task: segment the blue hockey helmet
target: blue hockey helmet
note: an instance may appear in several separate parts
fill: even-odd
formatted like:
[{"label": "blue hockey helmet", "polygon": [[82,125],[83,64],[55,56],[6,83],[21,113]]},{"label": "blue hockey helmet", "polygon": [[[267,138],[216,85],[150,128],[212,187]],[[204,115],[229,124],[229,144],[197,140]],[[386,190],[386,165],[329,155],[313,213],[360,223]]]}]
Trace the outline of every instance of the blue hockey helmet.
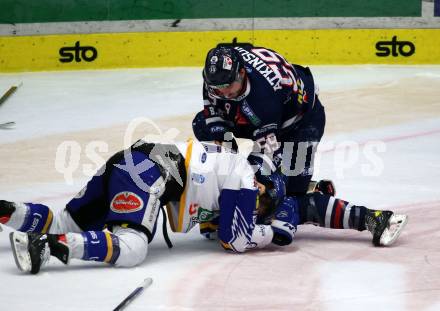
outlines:
[{"label": "blue hockey helmet", "polygon": [[228,87],[230,84],[239,79],[239,74],[240,70],[243,66],[240,60],[239,53],[233,47],[229,47],[221,46],[222,47],[217,47],[210,50],[207,55],[203,72],[203,76],[204,80],[209,87],[214,88],[221,88]]}]

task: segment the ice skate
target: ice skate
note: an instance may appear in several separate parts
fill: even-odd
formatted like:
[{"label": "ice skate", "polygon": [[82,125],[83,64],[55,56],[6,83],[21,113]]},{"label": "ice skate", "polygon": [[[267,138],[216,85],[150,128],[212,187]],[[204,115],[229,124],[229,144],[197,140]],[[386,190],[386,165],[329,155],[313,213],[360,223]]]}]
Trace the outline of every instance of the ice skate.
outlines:
[{"label": "ice skate", "polygon": [[408,220],[407,215],[395,214],[391,211],[382,211],[368,210],[366,217],[366,226],[369,231],[373,234],[373,239],[372,241],[375,246],[387,246],[392,244],[396,241],[406,224]]},{"label": "ice skate", "polygon": [[37,274],[42,266],[48,262],[50,257],[50,252],[47,235],[45,234],[38,234],[18,232],[10,232],[10,239],[12,250],[17,267],[24,272],[29,272],[33,274]]}]

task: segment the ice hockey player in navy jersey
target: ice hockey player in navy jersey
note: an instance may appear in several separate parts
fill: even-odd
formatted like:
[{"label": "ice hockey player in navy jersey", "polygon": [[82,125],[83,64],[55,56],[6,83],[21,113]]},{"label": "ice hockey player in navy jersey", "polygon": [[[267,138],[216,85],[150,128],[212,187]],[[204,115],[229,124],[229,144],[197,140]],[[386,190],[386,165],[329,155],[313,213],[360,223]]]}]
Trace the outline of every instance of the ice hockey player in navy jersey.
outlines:
[{"label": "ice hockey player in navy jersey", "polygon": [[130,267],[143,263],[148,251],[148,245],[154,238],[158,223],[159,210],[166,204],[168,217],[172,231],[185,233],[199,224],[200,233],[209,238],[217,238],[224,249],[238,253],[257,248],[262,248],[271,243],[283,246],[292,243],[298,225],[311,223],[324,227],[342,229],[369,230],[373,235],[373,244],[377,246],[388,246],[396,240],[406,223],[406,216],[387,211],[370,210],[363,206],[356,206],[317,191],[308,194],[300,198],[285,196],[284,180],[276,174],[270,175],[271,183],[269,187],[256,184],[253,169],[244,157],[218,145],[194,141],[172,144],[158,144],[139,141],[132,146],[112,156],[80,192],[67,204],[66,208],[55,213],[46,205],[34,203],[22,203],[0,200],[0,223],[17,230],[9,235],[16,264],[21,270],[36,274],[52,255],[66,264],[72,259],[100,261],[122,267]]},{"label": "ice hockey player in navy jersey", "polygon": [[256,143],[254,149],[249,158],[251,163],[264,168],[258,172],[259,181],[265,183],[265,176],[278,169],[287,177],[287,194],[292,195],[305,194],[313,174],[313,158],[317,145],[324,133],[325,121],[325,112],[320,102],[311,71],[307,68],[289,63],[278,52],[262,47],[254,47],[248,44],[239,46],[219,46],[210,50],[207,55],[203,71],[203,91],[204,109],[196,115],[193,121],[193,132],[200,141],[224,141],[230,139],[225,133],[232,132],[235,137],[251,139]]}]

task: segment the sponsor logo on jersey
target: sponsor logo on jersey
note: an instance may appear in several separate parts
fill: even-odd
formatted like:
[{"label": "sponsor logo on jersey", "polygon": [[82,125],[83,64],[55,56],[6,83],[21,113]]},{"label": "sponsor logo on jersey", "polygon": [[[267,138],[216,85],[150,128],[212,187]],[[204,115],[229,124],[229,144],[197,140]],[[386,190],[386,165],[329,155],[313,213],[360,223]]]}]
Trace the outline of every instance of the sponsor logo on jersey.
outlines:
[{"label": "sponsor logo on jersey", "polygon": [[202,142],[202,144],[204,148],[207,153],[221,153],[222,151],[222,147],[220,145],[212,144],[203,144]]},{"label": "sponsor logo on jersey", "polygon": [[[151,224],[155,218],[156,214],[156,209],[159,207],[160,203],[159,199],[158,198],[154,196],[150,196],[150,200],[152,200],[148,202],[147,211],[148,209],[150,210],[150,214],[148,219]],[[152,206],[152,208],[148,208],[151,206]],[[152,229],[151,227],[150,229]]]},{"label": "sponsor logo on jersey", "polygon": [[115,195],[110,204],[111,210],[117,213],[129,213],[138,211],[142,209],[144,204],[142,199],[136,194],[132,192],[122,192]]},{"label": "sponsor logo on jersey", "polygon": [[197,217],[198,216],[192,216],[189,220],[189,222],[186,230],[184,231],[186,232],[192,229],[195,225],[199,223],[199,221]]},{"label": "sponsor logo on jersey", "polygon": [[189,207],[189,213],[191,216],[195,214],[197,212],[199,205],[196,203],[191,203]]},{"label": "sponsor logo on jersey", "polygon": [[391,55],[394,57],[398,57],[400,55],[406,57],[408,57],[414,54],[416,49],[415,45],[409,41],[398,41],[397,36],[393,36],[391,41],[380,41],[376,43],[376,51],[377,49],[376,55],[380,57],[387,57]]},{"label": "sponsor logo on jersey", "polygon": [[207,159],[207,153],[203,152],[205,153],[202,153],[200,161],[202,162],[200,163],[205,163]]},{"label": "sponsor logo on jersey", "polygon": [[266,79],[269,84],[273,87],[274,91],[282,89],[281,82],[282,77],[276,73],[260,58],[256,55],[240,47],[234,47],[241,55],[243,60],[248,64],[254,68]]},{"label": "sponsor logo on jersey", "polygon": [[200,174],[192,173],[191,176],[191,180],[196,183],[199,184],[203,184],[205,181],[205,176],[204,176]]},{"label": "sponsor logo on jersey", "polygon": [[212,133],[222,132],[226,129],[222,126],[214,126],[210,128],[210,129]]},{"label": "sponsor logo on jersey", "polygon": [[248,101],[244,100],[241,106],[241,109],[242,111],[253,125],[255,126],[259,126],[261,123],[261,121],[251,108],[247,102]]},{"label": "sponsor logo on jersey", "polygon": [[206,222],[211,221],[214,217],[215,216],[213,211],[205,209],[201,207],[199,207],[198,210],[198,218],[200,222]]}]

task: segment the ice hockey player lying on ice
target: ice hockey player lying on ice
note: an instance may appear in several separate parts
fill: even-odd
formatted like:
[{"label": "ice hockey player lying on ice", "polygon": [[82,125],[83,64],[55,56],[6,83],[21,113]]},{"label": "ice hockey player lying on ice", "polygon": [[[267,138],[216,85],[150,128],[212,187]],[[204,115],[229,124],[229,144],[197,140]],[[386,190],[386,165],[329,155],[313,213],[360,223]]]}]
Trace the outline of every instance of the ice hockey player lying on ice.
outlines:
[{"label": "ice hockey player lying on ice", "polygon": [[146,257],[149,243],[155,235],[159,210],[166,204],[171,227],[174,232],[187,232],[198,223],[202,234],[210,238],[217,237],[224,249],[239,253],[256,248],[262,248],[271,243],[286,245],[291,244],[298,224],[313,223],[323,227],[360,230],[369,230],[373,235],[373,245],[388,245],[394,242],[406,223],[406,216],[394,214],[390,211],[378,211],[355,205],[318,192],[309,193],[301,197],[285,197],[283,180],[275,174],[270,177],[271,183],[260,187],[267,190],[260,198],[252,167],[242,155],[229,151],[223,146],[195,141],[173,144],[156,144],[139,141],[130,148],[111,157],[103,168],[90,180],[85,188],[67,204],[65,209],[53,214],[49,207],[41,204],[0,201],[0,222],[17,230],[10,234],[11,244],[17,266],[21,269],[35,274],[50,257],[54,256],[66,264],[72,259],[91,260],[109,263],[121,267],[130,267],[142,263]]}]

